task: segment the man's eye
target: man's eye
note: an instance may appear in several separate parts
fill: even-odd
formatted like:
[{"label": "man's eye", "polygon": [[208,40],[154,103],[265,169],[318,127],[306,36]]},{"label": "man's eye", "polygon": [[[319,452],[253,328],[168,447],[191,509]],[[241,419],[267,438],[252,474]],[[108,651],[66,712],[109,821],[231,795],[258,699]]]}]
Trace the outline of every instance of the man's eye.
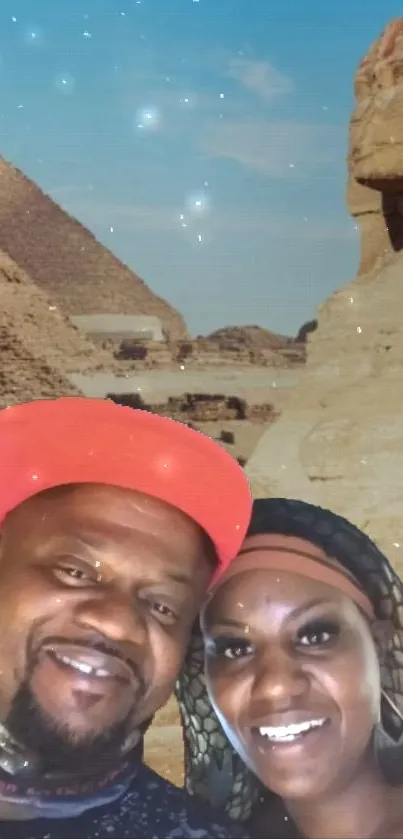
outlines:
[{"label": "man's eye", "polygon": [[207,653],[213,657],[223,657],[231,660],[240,659],[250,656],[253,652],[253,648],[251,644],[245,640],[241,639],[223,638],[218,638],[210,642],[207,642],[206,649]]},{"label": "man's eye", "polygon": [[158,601],[150,601],[150,608],[151,612],[161,623],[170,624],[174,623],[177,618],[175,613],[172,608],[165,603]]},{"label": "man's eye", "polygon": [[325,647],[333,643],[338,637],[340,633],[340,626],[334,622],[320,620],[322,621],[316,621],[301,628],[297,635],[297,641],[300,646],[307,647]]},{"label": "man's eye", "polygon": [[53,572],[57,579],[68,585],[75,586],[94,584],[97,582],[97,575],[86,572],[82,569],[72,565],[59,565],[53,568]]}]

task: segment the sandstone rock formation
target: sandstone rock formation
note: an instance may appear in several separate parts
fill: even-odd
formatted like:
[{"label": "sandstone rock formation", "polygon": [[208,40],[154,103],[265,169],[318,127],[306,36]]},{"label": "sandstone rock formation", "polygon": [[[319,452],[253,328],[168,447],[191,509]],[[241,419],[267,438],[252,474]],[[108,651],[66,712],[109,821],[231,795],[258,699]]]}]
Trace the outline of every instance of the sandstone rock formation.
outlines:
[{"label": "sandstone rock formation", "polygon": [[307,322],[306,322],[301,326],[295,339],[295,344],[306,344],[308,340],[309,335],[317,329],[318,324],[316,319],[313,319]]},{"label": "sandstone rock formation", "polygon": [[24,344],[18,337],[13,337],[12,344],[8,336],[4,336],[3,330],[0,326],[0,351],[1,355],[0,376],[0,410],[10,405],[37,399],[55,398],[59,396],[69,396],[80,395],[80,393],[58,369],[53,367],[45,358],[28,350]]},{"label": "sandstone rock formation", "polygon": [[[280,419],[265,433],[248,463],[247,470],[256,495],[278,495],[300,498],[327,506],[348,517],[373,537],[403,572],[403,387],[403,253],[392,238],[384,212],[385,202],[393,197],[397,207],[399,190],[403,188],[403,158],[395,154],[395,139],[403,152],[403,109],[399,115],[395,105],[403,93],[403,19],[392,23],[371,50],[358,70],[356,89],[358,103],[352,119],[349,184],[350,208],[361,226],[362,242],[362,262],[357,278],[328,299],[319,310],[318,329],[309,335],[307,367],[300,373],[299,382]],[[388,135],[391,155],[388,163]]]},{"label": "sandstone rock formation", "polygon": [[179,363],[194,364],[209,366],[225,366],[230,365],[241,367],[252,365],[284,369],[304,364],[306,356],[305,342],[274,333],[260,326],[231,326],[219,329],[208,335],[177,342],[171,342],[170,346],[173,359]]},{"label": "sandstone rock formation", "polygon": [[94,236],[77,221],[66,213],[21,172],[0,157],[0,248],[12,258],[52,300],[54,304],[60,305],[66,314],[87,314],[118,313],[155,315],[160,319],[167,333],[174,338],[186,337],[187,332],[183,317],[165,301],[154,294],[141,279],[96,240]]},{"label": "sandstone rock formation", "polygon": [[81,334],[50,300],[6,254],[0,252],[0,407],[21,401],[78,393],[66,377],[69,372],[82,370],[93,371],[109,365],[113,358],[107,352],[97,351],[94,345]]},{"label": "sandstone rock formation", "polygon": [[360,63],[355,80],[356,105],[350,125],[349,180],[347,192],[348,205],[359,226],[361,238],[361,272],[365,272],[380,264],[385,254],[400,251],[403,246],[403,146],[403,17],[391,22]]},{"label": "sandstone rock formation", "polygon": [[260,326],[252,325],[250,326],[232,326],[221,328],[206,336],[206,339],[217,344],[222,348],[235,346],[243,346],[255,349],[280,350],[292,343],[293,339],[273,332]]}]

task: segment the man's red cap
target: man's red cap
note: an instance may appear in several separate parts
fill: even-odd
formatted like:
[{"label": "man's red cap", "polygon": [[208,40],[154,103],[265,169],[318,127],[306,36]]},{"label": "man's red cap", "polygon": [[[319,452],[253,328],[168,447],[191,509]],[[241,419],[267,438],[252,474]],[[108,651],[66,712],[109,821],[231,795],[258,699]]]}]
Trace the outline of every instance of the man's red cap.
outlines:
[{"label": "man's red cap", "polygon": [[108,400],[79,397],[65,397],[53,400],[41,400],[8,407],[0,411],[0,523],[11,510],[39,492],[61,485],[84,483],[99,483],[139,491],[166,502],[189,516],[209,535],[217,551],[219,562],[218,575],[222,574],[239,550],[249,524],[252,502],[249,486],[244,472],[235,460],[220,446],[202,433],[191,429],[181,423],[146,411],[120,406]]}]

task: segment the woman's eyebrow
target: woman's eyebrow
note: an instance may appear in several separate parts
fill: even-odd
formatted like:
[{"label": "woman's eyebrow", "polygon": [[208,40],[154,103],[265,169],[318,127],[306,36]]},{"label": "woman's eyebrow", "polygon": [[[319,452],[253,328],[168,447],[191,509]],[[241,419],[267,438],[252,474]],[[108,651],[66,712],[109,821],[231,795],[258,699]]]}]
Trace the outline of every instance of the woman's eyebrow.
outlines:
[{"label": "woman's eyebrow", "polygon": [[[309,612],[318,607],[335,607],[334,601],[321,597],[316,597],[299,605],[292,610],[286,619],[287,623],[303,617],[309,618]],[[238,620],[230,618],[216,618],[212,617],[209,621],[203,621],[203,626],[207,628],[208,630],[222,628],[236,629],[245,632],[245,628],[250,626],[246,620]]]},{"label": "woman's eyebrow", "polygon": [[220,619],[214,620],[214,619],[210,621],[210,625],[216,627],[222,627],[235,628],[240,630],[244,630],[248,626],[247,622],[243,621],[238,621],[234,619],[226,618],[222,619],[218,618]]},{"label": "woman's eyebrow", "polygon": [[321,606],[330,606],[334,607],[335,605],[334,601],[321,597],[317,597],[296,607],[289,616],[289,619],[293,619],[298,618],[309,612],[316,607]]}]

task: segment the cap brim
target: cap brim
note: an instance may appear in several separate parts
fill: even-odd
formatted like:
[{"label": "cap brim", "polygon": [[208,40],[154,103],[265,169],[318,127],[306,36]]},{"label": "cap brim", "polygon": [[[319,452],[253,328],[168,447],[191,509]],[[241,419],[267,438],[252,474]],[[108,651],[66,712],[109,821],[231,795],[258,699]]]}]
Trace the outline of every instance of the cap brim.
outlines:
[{"label": "cap brim", "polygon": [[12,509],[39,492],[61,485],[83,483],[99,483],[139,491],[171,504],[197,522],[210,537],[217,551],[221,574],[239,550],[249,524],[252,502],[247,478],[238,463],[220,446],[205,435],[178,422],[149,412],[120,406],[108,400],[70,397],[53,400],[41,400],[9,407],[0,412],[0,523]]}]

